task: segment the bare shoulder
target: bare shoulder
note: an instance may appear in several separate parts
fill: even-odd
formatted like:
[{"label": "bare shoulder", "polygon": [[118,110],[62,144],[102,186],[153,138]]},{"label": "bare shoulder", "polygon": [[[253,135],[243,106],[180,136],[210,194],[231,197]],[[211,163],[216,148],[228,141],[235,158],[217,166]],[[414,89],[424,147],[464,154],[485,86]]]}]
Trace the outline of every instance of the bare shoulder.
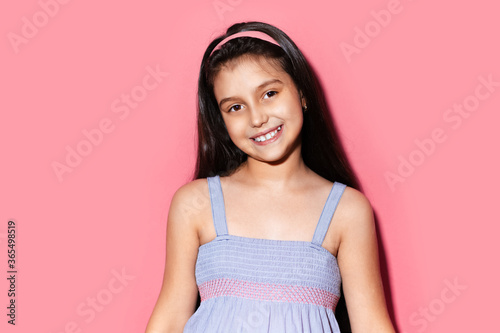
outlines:
[{"label": "bare shoulder", "polygon": [[201,178],[189,182],[185,184],[178,188],[174,194],[173,199],[184,201],[190,198],[196,198],[201,195],[202,196],[206,195],[205,191],[208,191],[208,183],[206,178]]},{"label": "bare shoulder", "polygon": [[207,178],[200,178],[187,183],[178,188],[172,197],[169,212],[169,218],[183,224],[188,224],[197,230],[199,229],[199,224],[206,213],[207,207],[210,207],[210,201]]},{"label": "bare shoulder", "polygon": [[341,236],[348,232],[350,233],[354,233],[366,231],[372,229],[374,224],[373,211],[371,204],[367,197],[360,191],[351,187],[346,186],[340,200],[336,211],[337,219],[340,228]]},{"label": "bare shoulder", "polygon": [[371,210],[372,208],[371,204],[366,196],[360,191],[347,185],[341,198],[342,202],[342,208],[343,212],[349,215],[354,214],[366,213],[366,212]]}]

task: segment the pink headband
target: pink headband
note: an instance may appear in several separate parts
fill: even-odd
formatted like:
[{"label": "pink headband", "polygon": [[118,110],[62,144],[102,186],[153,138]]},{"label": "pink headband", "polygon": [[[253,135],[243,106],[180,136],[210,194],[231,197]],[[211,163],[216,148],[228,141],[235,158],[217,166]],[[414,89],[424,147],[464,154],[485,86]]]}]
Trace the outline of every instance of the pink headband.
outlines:
[{"label": "pink headband", "polygon": [[265,33],[258,31],[241,31],[243,32],[236,33],[229,36],[224,39],[218,44],[216,46],[212,51],[210,55],[210,57],[213,53],[213,52],[221,48],[221,46],[227,42],[227,41],[240,37],[250,37],[260,39],[274,44],[280,46],[278,42],[277,42],[271,37]]}]

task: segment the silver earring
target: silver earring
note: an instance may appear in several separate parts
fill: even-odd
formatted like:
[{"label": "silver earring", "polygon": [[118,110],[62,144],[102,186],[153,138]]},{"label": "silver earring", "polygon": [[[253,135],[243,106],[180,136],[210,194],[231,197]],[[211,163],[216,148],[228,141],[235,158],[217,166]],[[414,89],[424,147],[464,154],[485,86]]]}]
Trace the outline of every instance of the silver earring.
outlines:
[{"label": "silver earring", "polygon": [[303,106],[303,112],[306,112],[307,110],[307,105]]}]

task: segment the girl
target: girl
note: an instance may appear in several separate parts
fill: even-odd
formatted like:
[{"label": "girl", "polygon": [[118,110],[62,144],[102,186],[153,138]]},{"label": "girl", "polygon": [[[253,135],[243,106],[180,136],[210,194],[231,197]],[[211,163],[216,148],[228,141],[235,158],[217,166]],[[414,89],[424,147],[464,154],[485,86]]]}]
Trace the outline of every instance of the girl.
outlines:
[{"label": "girl", "polygon": [[303,55],[291,39],[278,28],[259,22],[248,22],[234,25],[209,45],[203,57],[198,84],[198,154],[194,180],[178,189],[173,196],[168,215],[166,261],[163,283],[159,297],[146,329],[146,333],[255,332],[341,332],[339,321],[347,315],[334,310],[343,296],[345,300],[352,333],[395,332],[387,311],[380,273],[374,220],[370,203],[361,192],[338,139],[317,80]]}]

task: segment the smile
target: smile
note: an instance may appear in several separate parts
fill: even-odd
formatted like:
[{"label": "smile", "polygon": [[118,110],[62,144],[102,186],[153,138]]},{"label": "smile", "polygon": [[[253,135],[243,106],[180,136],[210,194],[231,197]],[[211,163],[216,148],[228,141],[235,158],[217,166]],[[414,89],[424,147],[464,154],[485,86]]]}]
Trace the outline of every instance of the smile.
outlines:
[{"label": "smile", "polygon": [[253,141],[258,143],[260,144],[264,144],[272,142],[276,140],[281,134],[282,126],[284,125],[280,125],[276,130],[266,133],[266,134],[252,139]]}]

